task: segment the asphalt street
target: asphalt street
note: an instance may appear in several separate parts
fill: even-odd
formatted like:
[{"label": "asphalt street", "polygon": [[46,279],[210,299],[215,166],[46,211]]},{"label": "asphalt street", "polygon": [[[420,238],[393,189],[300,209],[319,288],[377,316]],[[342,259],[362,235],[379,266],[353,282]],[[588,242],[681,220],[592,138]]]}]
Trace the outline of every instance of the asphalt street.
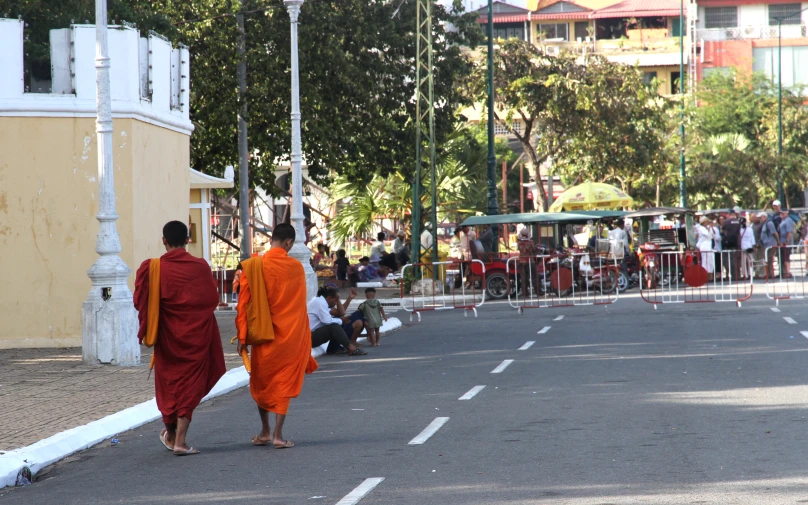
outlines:
[{"label": "asphalt street", "polygon": [[384,338],[368,357],[323,356],[319,372],[307,377],[301,396],[293,401],[284,432],[298,447],[281,450],[251,446],[249,439],[259,431],[258,414],[246,388],[202,405],[195,414],[188,440],[203,454],[179,459],[161,447],[158,423],[119,435],[119,445],[103,444],[50,468],[31,486],[0,491],[1,504],[330,504],[360,505],[681,504],[771,504],[808,503],[808,460],[805,456],[808,425],[808,343],[808,312],[803,301],[786,301],[775,313],[773,302],[758,295],[739,309],[731,304],[664,305],[657,310],[633,296],[609,306],[527,310],[522,316],[505,304],[485,305],[476,319],[459,311],[425,313],[421,323],[404,321],[407,327]]}]

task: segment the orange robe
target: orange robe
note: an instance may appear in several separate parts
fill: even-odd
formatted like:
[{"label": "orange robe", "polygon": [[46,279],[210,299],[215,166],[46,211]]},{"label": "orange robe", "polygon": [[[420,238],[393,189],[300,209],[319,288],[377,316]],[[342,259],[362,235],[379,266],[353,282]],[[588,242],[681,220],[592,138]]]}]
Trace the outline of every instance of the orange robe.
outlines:
[{"label": "orange robe", "polygon": [[[193,256],[183,249],[175,249],[160,257],[160,291],[157,337],[154,349],[155,397],[164,423],[174,424],[178,417],[192,418],[193,411],[225,372],[225,365],[221,338],[214,312],[218,304],[219,296],[209,265],[203,260]],[[137,271],[134,298],[140,324],[138,338],[142,343],[147,331],[149,310],[150,278],[150,260],[145,260]]]},{"label": "orange robe", "polygon": [[262,263],[265,286],[255,287],[249,285],[246,274],[241,276],[236,322],[239,340],[243,345],[247,332],[247,317],[246,304],[252,300],[250,289],[265,289],[274,332],[274,340],[251,347],[250,391],[255,401],[262,409],[278,414],[286,415],[291,399],[298,396],[302,388],[305,373],[311,373],[317,369],[318,365],[311,355],[311,334],[308,317],[305,275],[301,263],[288,255],[282,248],[274,247],[262,257]]}]

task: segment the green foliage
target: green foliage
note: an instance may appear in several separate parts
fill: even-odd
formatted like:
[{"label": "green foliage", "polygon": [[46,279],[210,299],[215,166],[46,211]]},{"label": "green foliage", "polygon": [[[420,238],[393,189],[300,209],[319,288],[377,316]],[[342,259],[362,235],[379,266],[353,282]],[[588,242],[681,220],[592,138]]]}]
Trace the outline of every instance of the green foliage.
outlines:
[{"label": "green foliage", "polygon": [[[485,142],[485,129],[458,124],[442,146],[436,165],[437,219],[461,221],[463,217],[484,211],[487,204],[487,146]],[[405,222],[409,222],[412,205],[412,185],[400,172],[384,177],[376,174],[369,183],[353,181],[346,176],[338,178],[331,187],[333,201],[339,205],[345,204],[348,198],[351,203],[341,208],[330,224],[335,238],[339,241],[368,234],[379,215]],[[431,174],[426,173],[423,182],[425,190],[421,197],[421,205],[426,209],[431,208]],[[505,160],[513,160],[513,154],[502,139],[497,141],[496,151],[499,158]]]},{"label": "green foliage", "polygon": [[[589,56],[582,65],[574,55],[546,56],[528,42],[513,39],[502,42],[495,55],[494,85],[498,120],[509,126],[515,118],[524,124],[523,131],[510,131],[521,143],[528,157],[533,175],[538,180],[537,168],[552,158],[555,171],[568,185],[581,178],[616,183],[629,192],[633,187],[651,182],[655,185],[664,174],[669,164],[669,151],[665,149],[669,104],[642,82],[642,74],[637,68],[611,63],[599,56]],[[469,95],[479,103],[485,103],[487,71],[485,57],[477,59]],[[548,208],[546,190],[539,184],[539,197],[544,209]]]},{"label": "green foliage", "polygon": [[[742,75],[716,73],[706,78],[700,85],[697,96],[698,107],[693,103],[688,111],[691,124],[687,151],[688,165],[688,189],[692,205],[704,208],[713,208],[734,206],[763,208],[777,195],[778,153],[778,104],[776,84],[762,74]],[[794,198],[806,184],[805,166],[808,161],[808,113],[803,106],[802,89],[783,89],[783,156],[781,160],[781,173],[787,187],[788,204],[794,205],[799,197]]]},{"label": "green foliage", "polygon": [[[354,181],[370,181],[375,173],[384,177],[398,173],[409,179],[415,166],[413,158],[415,138],[413,77],[415,56],[415,2],[404,2],[396,15],[400,3],[381,0],[306,1],[299,19],[299,46],[303,152],[312,178],[324,180],[332,171]],[[290,21],[282,0],[109,0],[109,18],[134,22],[141,31],[152,29],[191,47],[191,118],[196,128],[191,140],[191,165],[207,173],[220,174],[226,165],[237,165],[237,113],[239,109],[236,74],[238,30],[234,12],[245,11],[248,81],[247,96],[251,183],[273,191],[275,165],[288,159],[290,148]],[[459,84],[472,68],[460,49],[464,45],[475,45],[481,36],[475,14],[463,14],[459,0],[449,7],[434,5],[434,38],[435,62],[436,138],[440,146],[454,128],[454,112],[464,99]],[[94,22],[94,0],[0,0],[0,13],[23,17],[28,22],[32,49],[40,60],[47,57],[48,29],[68,27],[71,20]]]}]

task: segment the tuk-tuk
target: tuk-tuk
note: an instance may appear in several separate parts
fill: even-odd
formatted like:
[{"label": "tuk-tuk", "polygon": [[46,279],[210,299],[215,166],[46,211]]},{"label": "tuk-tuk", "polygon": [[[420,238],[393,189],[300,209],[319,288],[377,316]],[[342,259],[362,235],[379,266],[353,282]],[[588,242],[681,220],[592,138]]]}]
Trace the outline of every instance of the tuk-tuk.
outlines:
[{"label": "tuk-tuk", "polygon": [[[632,220],[636,225],[633,231],[633,238],[637,248],[638,266],[643,270],[643,288],[654,289],[661,285],[665,285],[671,281],[671,272],[683,272],[693,261],[698,261],[697,256],[693,251],[695,248],[686,223],[688,215],[693,215],[693,211],[680,207],[652,207],[629,213],[625,217]],[[661,217],[673,217],[676,221],[662,220],[668,224],[663,225],[659,223]],[[657,254],[674,251],[682,253],[681,255]],[[682,265],[672,264],[675,257]]]},{"label": "tuk-tuk", "polygon": [[[485,226],[497,226],[500,230],[500,240],[513,232],[509,227],[522,224],[532,229],[531,235],[535,251],[540,254],[568,248],[585,247],[587,244],[577,244],[573,238],[576,234],[576,226],[584,226],[590,221],[597,227],[601,221],[623,218],[628,212],[601,210],[552,213],[526,213],[471,217],[462,222],[460,226],[480,227]],[[505,299],[517,284],[513,282],[514,271],[508,274],[507,262],[510,257],[519,256],[519,250],[509,248],[504,251],[484,251],[479,259],[485,264],[485,288],[487,297],[494,299]],[[472,274],[478,276],[483,274],[478,265],[472,264]]]}]

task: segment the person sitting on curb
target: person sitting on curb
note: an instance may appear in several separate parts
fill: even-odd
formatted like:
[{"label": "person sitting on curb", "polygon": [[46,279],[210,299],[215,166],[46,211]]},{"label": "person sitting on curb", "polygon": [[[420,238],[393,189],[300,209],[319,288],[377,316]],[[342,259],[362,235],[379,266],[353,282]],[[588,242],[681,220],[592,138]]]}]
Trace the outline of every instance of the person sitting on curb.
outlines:
[{"label": "person sitting on curb", "polygon": [[325,287],[319,289],[316,297],[310,300],[307,305],[311,334],[312,348],[318,347],[329,341],[333,341],[347,349],[349,354],[354,357],[368,354],[351,343],[342,327],[343,323],[351,320],[348,316],[338,319],[331,316],[330,309],[339,303],[338,291],[334,288]]},{"label": "person sitting on curb", "polygon": [[[358,310],[348,314],[348,308],[351,302],[357,295],[357,289],[351,288],[348,296],[344,302],[338,301],[330,311],[331,315],[342,320],[347,316],[349,321],[342,323],[342,328],[349,337],[349,341],[358,347],[362,347],[357,341],[362,332],[365,327],[365,320],[363,312]],[[343,354],[349,352],[345,348],[333,341],[329,343],[326,352],[328,354],[341,353]],[[337,286],[329,283],[324,286],[327,288],[337,288]]]}]

